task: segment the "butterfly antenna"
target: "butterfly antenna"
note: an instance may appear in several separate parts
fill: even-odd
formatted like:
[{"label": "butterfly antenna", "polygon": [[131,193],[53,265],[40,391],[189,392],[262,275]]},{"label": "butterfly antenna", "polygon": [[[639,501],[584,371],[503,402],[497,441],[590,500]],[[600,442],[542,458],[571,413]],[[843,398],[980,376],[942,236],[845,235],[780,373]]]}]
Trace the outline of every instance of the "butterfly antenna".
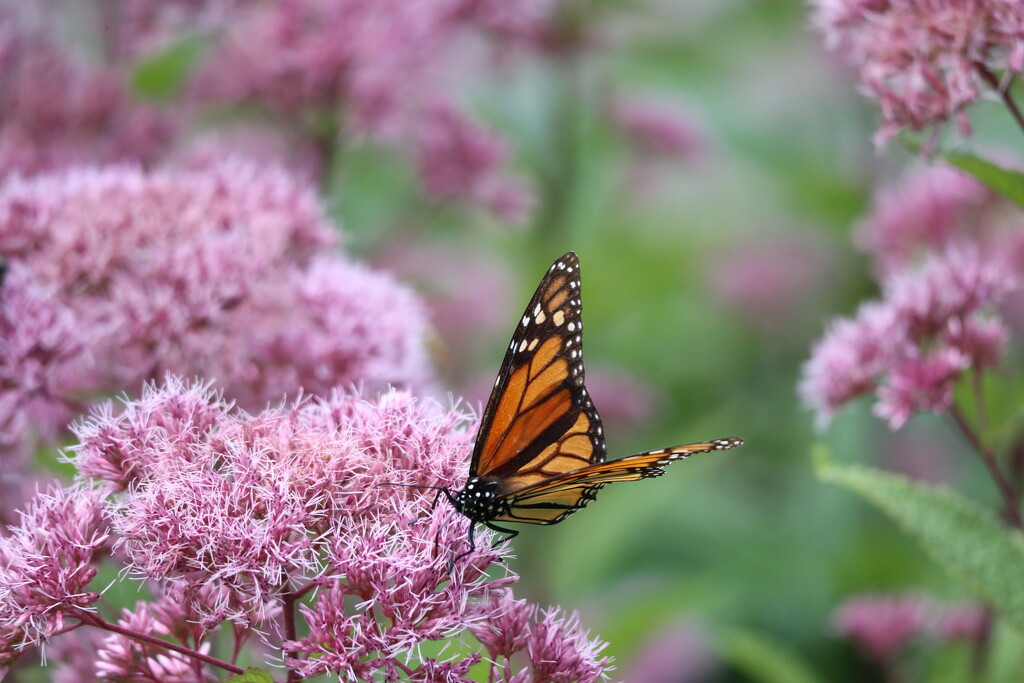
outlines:
[{"label": "butterfly antenna", "polygon": [[390,482],[377,482],[373,487],[386,486],[404,487],[411,488],[416,488],[436,490],[444,489],[448,487],[425,485]]}]

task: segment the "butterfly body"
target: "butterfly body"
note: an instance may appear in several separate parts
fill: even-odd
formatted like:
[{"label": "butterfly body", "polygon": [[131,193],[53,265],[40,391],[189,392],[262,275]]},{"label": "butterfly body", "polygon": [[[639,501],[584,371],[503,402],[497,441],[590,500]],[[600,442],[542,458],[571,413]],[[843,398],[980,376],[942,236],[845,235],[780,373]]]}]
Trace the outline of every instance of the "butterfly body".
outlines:
[{"label": "butterfly body", "polygon": [[463,489],[451,495],[450,499],[455,510],[476,523],[487,523],[509,512],[508,502],[502,497],[499,482],[483,480],[479,477],[470,477]]},{"label": "butterfly body", "polygon": [[694,453],[730,449],[743,443],[741,439],[721,439],[654,450],[608,461],[602,422],[584,383],[579,263],[575,254],[570,251],[550,267],[517,325],[480,423],[466,485],[457,492],[441,489],[456,510],[470,520],[470,552],[474,547],[473,527],[478,523],[509,535],[506,540],[519,533],[496,523],[556,524],[595,499],[597,492],[607,483],[638,480],[663,475],[665,465]]}]

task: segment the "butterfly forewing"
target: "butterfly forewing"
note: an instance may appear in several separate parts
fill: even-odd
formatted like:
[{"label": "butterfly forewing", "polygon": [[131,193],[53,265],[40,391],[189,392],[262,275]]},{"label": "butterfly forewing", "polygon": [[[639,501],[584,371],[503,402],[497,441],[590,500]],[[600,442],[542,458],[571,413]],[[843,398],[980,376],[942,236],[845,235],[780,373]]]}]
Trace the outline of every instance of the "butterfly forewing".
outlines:
[{"label": "butterfly forewing", "polygon": [[483,416],[471,464],[470,475],[501,482],[504,494],[604,461],[604,442],[601,421],[584,385],[579,264],[576,254],[569,252],[552,265],[538,287],[514,333]]}]

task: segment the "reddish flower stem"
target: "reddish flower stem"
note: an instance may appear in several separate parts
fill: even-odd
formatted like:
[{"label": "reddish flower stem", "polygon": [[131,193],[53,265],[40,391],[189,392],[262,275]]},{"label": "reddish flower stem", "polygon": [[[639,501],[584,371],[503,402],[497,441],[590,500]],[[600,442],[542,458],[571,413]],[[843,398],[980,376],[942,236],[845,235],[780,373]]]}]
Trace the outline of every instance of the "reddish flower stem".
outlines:
[{"label": "reddish flower stem", "polygon": [[1024,116],[1016,103],[1009,94],[1009,80],[1004,84],[1000,83],[999,78],[981,62],[975,62],[974,65],[980,76],[997,92],[1010,112],[1019,127],[1024,131]]},{"label": "reddish flower stem", "polygon": [[1000,469],[994,454],[991,450],[983,445],[975,432],[967,422],[955,404],[950,409],[949,413],[958,429],[971,446],[977,451],[993,479],[1002,497],[1006,516],[1011,523],[1020,530],[1024,531],[1024,519],[1022,519],[1018,503],[1012,487]]},{"label": "reddish flower stem", "polygon": [[[309,588],[307,583],[307,587],[290,593],[285,593],[282,598],[283,604],[284,636],[286,641],[293,641],[297,639],[296,617],[295,612],[297,603],[301,598],[302,593]],[[286,681],[289,683],[296,683],[301,680],[298,671],[289,667]],[[285,649],[283,654],[286,662],[290,658],[296,657],[297,653],[291,650]]]},{"label": "reddish flower stem", "polygon": [[243,669],[227,662],[186,647],[108,622],[98,615],[84,610],[74,610],[71,614],[86,624],[122,635],[147,644],[173,651],[186,656],[223,669],[235,674],[245,673]]}]

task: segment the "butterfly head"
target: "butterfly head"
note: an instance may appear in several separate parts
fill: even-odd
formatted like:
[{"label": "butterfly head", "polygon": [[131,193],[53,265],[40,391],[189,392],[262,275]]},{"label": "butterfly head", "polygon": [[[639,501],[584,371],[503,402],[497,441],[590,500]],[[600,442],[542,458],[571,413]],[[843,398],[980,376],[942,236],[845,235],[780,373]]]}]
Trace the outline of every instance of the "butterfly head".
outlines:
[{"label": "butterfly head", "polygon": [[463,489],[455,494],[452,498],[452,502],[457,511],[475,522],[485,522],[493,519],[506,512],[509,504],[500,497],[500,486],[498,482],[485,480],[479,476],[470,477]]}]

